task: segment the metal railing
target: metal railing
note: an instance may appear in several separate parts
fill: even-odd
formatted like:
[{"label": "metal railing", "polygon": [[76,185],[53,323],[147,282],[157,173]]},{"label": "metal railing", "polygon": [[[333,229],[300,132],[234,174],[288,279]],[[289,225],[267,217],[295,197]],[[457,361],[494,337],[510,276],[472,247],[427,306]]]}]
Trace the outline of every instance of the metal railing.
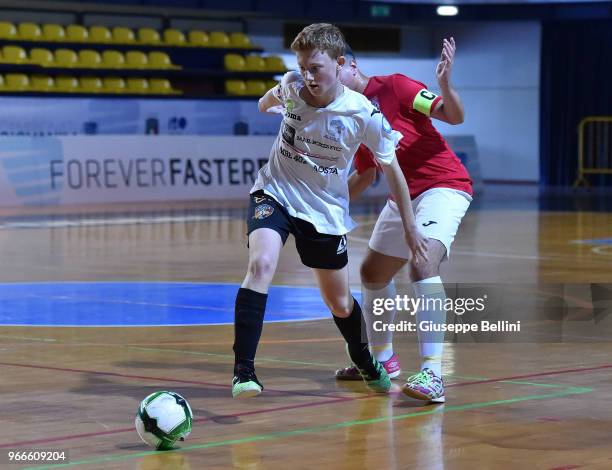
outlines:
[{"label": "metal railing", "polygon": [[586,175],[593,174],[612,174],[612,116],[589,116],[582,119],[578,126],[578,175],[573,185],[575,188],[582,185],[589,186]]}]

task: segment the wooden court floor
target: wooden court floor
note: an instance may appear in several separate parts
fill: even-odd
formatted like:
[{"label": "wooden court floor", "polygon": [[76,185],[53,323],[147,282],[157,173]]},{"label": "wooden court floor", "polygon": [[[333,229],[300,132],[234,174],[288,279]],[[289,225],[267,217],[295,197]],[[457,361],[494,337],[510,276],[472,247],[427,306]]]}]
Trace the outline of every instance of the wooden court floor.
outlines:
[{"label": "wooden court floor", "polygon": [[[241,401],[232,400],[230,391],[233,329],[229,325],[174,327],[117,327],[99,328],[0,326],[0,449],[68,449],[73,468],[110,469],[266,469],[270,468],[339,469],[612,469],[612,342],[578,337],[562,342],[451,343],[445,345],[444,366],[448,403],[440,406],[425,405],[402,396],[397,385],[388,397],[370,394],[361,383],[340,384],[333,379],[333,370],[346,365],[342,342],[331,320],[266,324],[258,354],[258,375],[267,388],[259,398]],[[240,208],[214,214],[191,206],[188,211],[144,218],[134,212],[82,218],[36,217],[32,223],[0,221],[0,283],[67,281],[145,281],[240,282],[246,266],[247,252]],[[520,284],[565,283],[569,285],[612,282],[612,215],[608,212],[550,212],[513,208],[469,211],[442,275],[449,282]],[[175,390],[188,399],[195,413],[194,431],[179,451],[158,453],[142,445],[132,425],[138,402],[152,390]],[[314,286],[312,274],[300,264],[291,239],[283,252],[275,283],[293,286]],[[366,212],[357,218],[361,224],[349,238],[351,282],[358,289],[358,270],[376,214]],[[398,340],[395,345],[406,376],[419,366],[416,344]],[[612,331],[605,314],[596,327],[602,332]],[[27,468],[66,468],[61,466],[32,465]],[[21,468],[0,463],[0,468]]]}]

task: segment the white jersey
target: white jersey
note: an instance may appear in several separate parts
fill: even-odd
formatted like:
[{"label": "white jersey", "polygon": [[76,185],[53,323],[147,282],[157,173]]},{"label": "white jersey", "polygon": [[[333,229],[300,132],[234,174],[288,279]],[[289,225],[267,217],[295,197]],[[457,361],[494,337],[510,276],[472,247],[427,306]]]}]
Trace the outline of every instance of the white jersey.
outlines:
[{"label": "white jersey", "polygon": [[298,94],[305,83],[300,80],[283,85],[279,84],[274,90],[275,95],[283,102],[285,110],[281,127],[271,150],[269,160],[259,171],[257,179],[250,193],[262,190],[284,206],[290,215],[312,223],[319,233],[342,235],[353,229],[356,225],[349,215],[348,177],[353,157],[361,143],[365,144],[381,164],[388,165],[393,161],[397,144],[402,137],[401,133],[393,130],[380,111],[364,96],[345,87],[342,94],[326,107],[318,108],[307,105]]}]

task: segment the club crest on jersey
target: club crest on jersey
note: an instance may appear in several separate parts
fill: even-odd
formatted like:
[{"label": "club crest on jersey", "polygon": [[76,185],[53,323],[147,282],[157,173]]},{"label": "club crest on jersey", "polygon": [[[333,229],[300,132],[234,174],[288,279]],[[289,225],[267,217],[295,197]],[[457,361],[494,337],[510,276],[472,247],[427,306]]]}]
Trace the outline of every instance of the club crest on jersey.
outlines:
[{"label": "club crest on jersey", "polygon": [[266,218],[270,216],[274,212],[274,208],[268,204],[259,204],[255,209],[254,215],[253,218],[259,220],[265,219]]},{"label": "club crest on jersey", "polygon": [[285,107],[286,111],[285,116],[290,117],[288,118],[296,120],[298,121],[302,121],[301,116],[297,115],[298,114],[293,113],[293,111],[295,107],[295,103],[293,100],[289,99],[285,101]]},{"label": "club crest on jersey", "polygon": [[390,134],[392,131],[392,129],[389,122],[388,121],[381,112],[382,124],[382,128],[385,133]]},{"label": "club crest on jersey", "polygon": [[296,129],[291,126],[285,123],[283,123],[282,132],[282,139],[290,145],[293,146],[295,145],[295,139]]},{"label": "club crest on jersey", "polygon": [[345,127],[342,121],[338,119],[332,119],[328,125],[327,134],[324,135],[324,137],[330,140],[337,142],[341,141],[342,134],[345,129]]}]

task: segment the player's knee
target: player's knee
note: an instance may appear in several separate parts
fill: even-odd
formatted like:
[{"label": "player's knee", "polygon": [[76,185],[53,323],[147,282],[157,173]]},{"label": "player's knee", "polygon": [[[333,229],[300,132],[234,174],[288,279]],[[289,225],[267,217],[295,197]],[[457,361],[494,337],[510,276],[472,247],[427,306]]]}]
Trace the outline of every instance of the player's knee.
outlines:
[{"label": "player's knee", "polygon": [[255,280],[261,281],[270,280],[273,278],[275,269],[275,264],[272,258],[268,256],[262,255],[264,256],[259,256],[249,262],[248,270],[251,278]]},{"label": "player's knee", "polygon": [[378,270],[364,265],[361,268],[361,280],[362,286],[368,289],[373,290],[378,290],[386,288],[392,280],[392,277],[387,277],[379,272]]},{"label": "player's knee", "polygon": [[333,301],[327,301],[328,307],[334,316],[341,318],[349,317],[352,311],[352,306],[348,300],[336,299]]},{"label": "player's knee", "polygon": [[366,285],[381,284],[386,285],[390,281],[381,277],[380,271],[374,264],[363,263],[360,268],[360,275],[362,284]]},{"label": "player's knee", "polygon": [[421,261],[418,263],[411,262],[411,275],[412,281],[418,281],[429,278],[439,276],[439,263],[431,261],[425,262]]}]

